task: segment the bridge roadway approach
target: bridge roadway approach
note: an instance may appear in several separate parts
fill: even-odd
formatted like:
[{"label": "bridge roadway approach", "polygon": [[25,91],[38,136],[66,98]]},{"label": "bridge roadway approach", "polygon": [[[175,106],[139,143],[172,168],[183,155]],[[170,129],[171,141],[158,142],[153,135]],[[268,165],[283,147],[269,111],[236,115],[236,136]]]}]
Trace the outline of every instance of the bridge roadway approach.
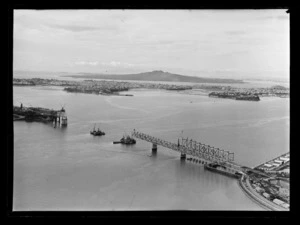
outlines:
[{"label": "bridge roadway approach", "polygon": [[157,146],[159,145],[173,150],[181,153],[181,159],[185,159],[187,155],[193,156],[198,162],[203,164],[216,163],[229,167],[238,171],[243,171],[242,167],[232,161],[234,161],[234,153],[217,148],[197,142],[187,138],[178,139],[178,143],[177,144],[166,141],[149,135],[141,132],[139,132],[134,129],[131,135],[137,138],[152,143],[152,152],[155,153],[157,152]]}]

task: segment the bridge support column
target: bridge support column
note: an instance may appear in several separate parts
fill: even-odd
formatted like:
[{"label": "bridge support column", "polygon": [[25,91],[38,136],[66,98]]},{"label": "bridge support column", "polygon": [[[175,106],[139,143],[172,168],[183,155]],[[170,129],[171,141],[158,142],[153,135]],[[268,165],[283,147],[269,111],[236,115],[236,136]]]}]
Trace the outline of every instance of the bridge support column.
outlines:
[{"label": "bridge support column", "polygon": [[153,143],[152,148],[152,152],[155,153],[157,152],[157,144]]},{"label": "bridge support column", "polygon": [[182,153],[181,154],[180,158],[183,160],[187,159],[186,158],[186,154]]},{"label": "bridge support column", "polygon": [[62,124],[63,126],[67,126],[67,118],[68,117],[64,116],[62,118]]}]

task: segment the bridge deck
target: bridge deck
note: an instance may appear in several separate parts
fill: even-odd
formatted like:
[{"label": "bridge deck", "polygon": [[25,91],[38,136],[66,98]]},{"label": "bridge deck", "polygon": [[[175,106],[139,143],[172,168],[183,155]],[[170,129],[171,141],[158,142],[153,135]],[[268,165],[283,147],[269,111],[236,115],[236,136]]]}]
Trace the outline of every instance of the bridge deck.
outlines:
[{"label": "bridge deck", "polygon": [[234,159],[234,153],[231,153],[208,145],[202,144],[192,140],[185,139],[179,140],[178,138],[178,144],[177,144],[160,139],[134,130],[132,133],[133,136],[142,140],[174,150],[183,154],[190,155],[197,158],[206,160],[211,162],[228,163],[233,167],[238,166],[232,163]]}]

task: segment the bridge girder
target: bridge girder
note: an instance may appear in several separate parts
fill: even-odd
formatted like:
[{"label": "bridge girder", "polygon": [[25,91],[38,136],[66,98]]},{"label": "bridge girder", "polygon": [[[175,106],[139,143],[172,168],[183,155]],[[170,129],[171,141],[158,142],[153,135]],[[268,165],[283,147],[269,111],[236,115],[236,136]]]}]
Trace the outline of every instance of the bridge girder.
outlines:
[{"label": "bridge girder", "polygon": [[193,139],[183,138],[181,140],[181,144],[179,140],[177,144],[173,143],[139,132],[134,130],[131,135],[142,140],[156,144],[182,153],[182,154],[191,155],[198,158],[203,159],[214,162],[233,162],[234,160],[234,153],[231,153],[227,151],[197,142],[192,140]]}]

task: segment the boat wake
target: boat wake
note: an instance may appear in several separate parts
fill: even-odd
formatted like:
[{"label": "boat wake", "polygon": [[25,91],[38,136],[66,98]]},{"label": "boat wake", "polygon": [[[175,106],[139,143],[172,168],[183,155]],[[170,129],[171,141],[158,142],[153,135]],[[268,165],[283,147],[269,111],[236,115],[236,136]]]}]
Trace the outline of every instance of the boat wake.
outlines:
[{"label": "boat wake", "polygon": [[266,125],[265,124],[277,121],[283,120],[287,120],[290,118],[287,116],[283,116],[285,117],[276,117],[265,119],[260,120],[255,123],[251,124],[249,124],[249,127],[258,127],[262,125]]},{"label": "boat wake", "polygon": [[115,104],[112,102],[112,98],[106,98],[105,101],[110,105],[116,108],[128,110],[140,111],[144,113],[148,113],[147,114],[151,113],[150,111],[138,108],[127,107],[118,105],[119,104]]}]

